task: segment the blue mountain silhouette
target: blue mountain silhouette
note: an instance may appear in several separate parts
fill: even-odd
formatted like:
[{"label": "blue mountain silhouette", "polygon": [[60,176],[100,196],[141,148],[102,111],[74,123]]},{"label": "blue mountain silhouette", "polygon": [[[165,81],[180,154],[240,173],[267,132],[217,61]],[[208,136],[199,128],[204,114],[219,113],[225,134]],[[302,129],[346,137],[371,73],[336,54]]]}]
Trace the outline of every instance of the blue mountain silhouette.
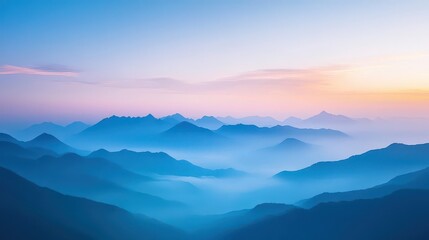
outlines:
[{"label": "blue mountain silhouette", "polygon": [[426,220],[429,213],[429,191],[423,190],[401,190],[385,197],[377,199],[352,201],[321,204],[308,210],[296,209],[280,216],[272,217],[244,227],[233,232],[222,239],[265,239],[270,240],[279,239],[321,239],[332,240],[349,239],[353,240],[368,239],[427,239],[429,236],[428,222]]},{"label": "blue mountain silhouette", "polygon": [[402,175],[396,177],[386,183],[373,187],[366,189],[343,192],[325,193],[320,194],[308,199],[301,201],[298,205],[305,207],[312,207],[324,202],[331,202],[348,201],[360,199],[366,199],[377,198],[385,196],[394,192],[395,191],[403,189],[429,189],[429,168],[425,168],[425,169],[414,172],[409,173]]},{"label": "blue mountain silhouette", "polygon": [[40,187],[5,169],[0,167],[0,191],[3,195],[0,199],[0,239],[101,239],[105,240],[114,239],[185,239],[185,234],[169,226],[144,216],[137,216],[117,207],[81,198],[64,195],[46,188]]},{"label": "blue mountain silhouette", "polygon": [[122,167],[131,171],[143,174],[156,174],[165,175],[188,176],[198,177],[205,176],[223,177],[230,176],[234,176],[241,173],[233,169],[221,169],[213,170],[200,167],[193,164],[185,160],[178,160],[163,152],[136,152],[128,150],[123,150],[115,152],[111,152],[101,149],[90,154],[89,157],[94,157],[107,159],[117,164]]},{"label": "blue mountain silhouette", "polygon": [[[360,155],[353,156],[345,160],[328,162],[320,162],[306,168],[296,171],[285,171],[278,173],[275,177],[283,180],[300,184],[306,183],[310,183],[315,181],[319,183],[336,181],[337,185],[341,185],[340,188],[351,189],[358,189],[366,187],[370,187],[385,182],[394,177],[402,174],[422,169],[429,166],[429,144],[408,145],[402,144],[392,144],[387,147],[382,149],[372,150]],[[328,187],[331,185],[335,186],[335,184],[327,184],[326,190],[333,191]]]}]

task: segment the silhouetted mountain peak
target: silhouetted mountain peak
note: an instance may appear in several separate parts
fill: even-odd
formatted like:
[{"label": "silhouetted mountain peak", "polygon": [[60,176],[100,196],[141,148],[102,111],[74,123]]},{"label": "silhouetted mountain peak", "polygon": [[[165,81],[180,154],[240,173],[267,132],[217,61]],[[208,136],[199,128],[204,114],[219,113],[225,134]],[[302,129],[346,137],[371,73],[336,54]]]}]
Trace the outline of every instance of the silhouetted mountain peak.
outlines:
[{"label": "silhouetted mountain peak", "polygon": [[31,143],[38,143],[43,144],[50,143],[48,144],[57,143],[63,143],[54,136],[46,133],[43,133],[41,134],[32,140],[28,142]]},{"label": "silhouetted mountain peak", "polygon": [[202,120],[209,121],[207,120],[214,121],[219,121],[219,120],[212,116],[204,116],[201,118],[199,119]]},{"label": "silhouetted mountain peak", "polygon": [[342,115],[339,115],[333,114],[323,110],[324,111],[322,111],[318,114],[312,117],[326,117],[324,118],[329,117],[346,117]]},{"label": "silhouetted mountain peak", "polygon": [[324,111],[320,112],[320,113],[305,120],[304,121],[311,123],[352,123],[356,121],[344,115],[337,115]]},{"label": "silhouetted mountain peak", "polygon": [[395,148],[399,147],[408,146],[406,144],[400,143],[394,143],[390,144],[387,148]]},{"label": "silhouetted mountain peak", "polygon": [[295,138],[288,138],[284,140],[277,146],[307,146],[308,144]]},{"label": "silhouetted mountain peak", "polygon": [[171,133],[184,133],[207,132],[211,132],[210,130],[200,127],[186,121],[185,121],[178,123],[178,124],[166,131],[166,132]]},{"label": "silhouetted mountain peak", "polygon": [[183,121],[194,122],[194,120],[190,118],[188,118],[178,113],[174,113],[176,114],[169,115],[161,118],[163,120],[167,121],[171,123],[178,123]]},{"label": "silhouetted mountain peak", "polygon": [[172,115],[169,116],[177,120],[186,120],[187,118],[182,115],[178,113],[176,113]]},{"label": "silhouetted mountain peak", "polygon": [[51,150],[61,154],[62,153],[70,152],[74,152],[78,150],[74,149],[61,141],[54,136],[46,133],[42,133],[34,139],[24,143],[26,146],[31,147],[43,148]]},{"label": "silhouetted mountain peak", "polygon": [[157,119],[151,114],[149,114],[144,118],[149,119],[153,119],[151,120]]},{"label": "silhouetted mountain peak", "polygon": [[105,149],[100,149],[98,150],[97,150],[91,153],[90,155],[93,154],[99,155],[100,154],[107,154],[110,152]]},{"label": "silhouetted mountain peak", "polygon": [[203,117],[194,121],[194,122],[197,126],[202,127],[213,130],[216,129],[217,129],[224,125],[224,123],[212,116],[203,116]]}]

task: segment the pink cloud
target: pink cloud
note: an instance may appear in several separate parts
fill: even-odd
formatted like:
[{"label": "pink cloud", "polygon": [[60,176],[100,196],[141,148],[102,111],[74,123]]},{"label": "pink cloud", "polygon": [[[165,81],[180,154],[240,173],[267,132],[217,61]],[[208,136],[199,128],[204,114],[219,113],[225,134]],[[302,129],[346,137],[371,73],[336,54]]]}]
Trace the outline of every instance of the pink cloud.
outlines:
[{"label": "pink cloud", "polygon": [[142,88],[162,90],[168,90],[187,93],[194,91],[195,92],[219,91],[227,90],[229,91],[239,89],[250,89],[254,88],[259,89],[262,87],[267,88],[279,89],[315,88],[329,85],[333,81],[337,80],[338,76],[344,71],[348,70],[349,66],[329,66],[325,67],[302,69],[265,69],[248,72],[211,81],[201,81],[196,83],[186,82],[178,79],[162,77],[141,79],[133,81],[123,82],[116,84],[110,84],[109,86],[117,87],[136,88]]},{"label": "pink cloud", "polygon": [[79,75],[79,73],[78,72],[63,68],[53,67],[24,67],[9,65],[5,65],[1,67],[0,68],[0,75],[15,75],[19,74],[28,75],[34,75],[51,76],[55,76],[74,77]]}]

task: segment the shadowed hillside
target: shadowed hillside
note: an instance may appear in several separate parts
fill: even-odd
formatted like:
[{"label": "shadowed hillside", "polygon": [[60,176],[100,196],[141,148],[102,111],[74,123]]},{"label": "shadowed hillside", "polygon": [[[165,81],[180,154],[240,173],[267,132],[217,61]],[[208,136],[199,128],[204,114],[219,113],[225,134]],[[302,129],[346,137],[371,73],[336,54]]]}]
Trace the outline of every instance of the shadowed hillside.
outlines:
[{"label": "shadowed hillside", "polygon": [[143,216],[134,215],[117,207],[81,198],[66,196],[46,188],[42,188],[3,168],[0,168],[0,191],[3,195],[0,199],[0,239],[98,239],[102,240],[115,239],[182,239],[186,236],[180,231],[161,223]]},{"label": "shadowed hillside", "polygon": [[402,190],[380,199],[362,200],[324,204],[319,205],[309,210],[294,210],[281,216],[273,217],[240,229],[230,234],[226,239],[261,239],[274,240],[289,239],[293,240],[298,239],[324,239],[329,240],[354,239],[358,240],[365,239],[371,240],[382,239],[427,239],[429,236],[429,223],[426,218],[429,214],[429,191],[419,190]]}]

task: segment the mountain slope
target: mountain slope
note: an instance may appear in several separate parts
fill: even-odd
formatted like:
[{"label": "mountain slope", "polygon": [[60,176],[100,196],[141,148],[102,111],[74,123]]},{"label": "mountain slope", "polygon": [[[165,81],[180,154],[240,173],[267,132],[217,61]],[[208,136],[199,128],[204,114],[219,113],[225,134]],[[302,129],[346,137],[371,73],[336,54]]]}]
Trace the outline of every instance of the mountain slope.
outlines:
[{"label": "mountain slope", "polygon": [[77,150],[66,144],[62,142],[55,137],[51,135],[46,133],[42,133],[42,134],[31,140],[27,142],[26,142],[22,144],[27,147],[40,148],[48,149],[53,151],[59,154],[61,154],[73,152],[79,152],[79,150]]},{"label": "mountain slope", "polygon": [[9,142],[17,144],[19,144],[20,141],[19,141],[13,137],[9,135],[4,133],[0,133],[0,141]]},{"label": "mountain slope", "polygon": [[213,170],[200,167],[184,160],[177,160],[163,152],[151,153],[153,152],[135,152],[127,150],[123,150],[116,152],[111,152],[101,149],[90,154],[89,157],[103,158],[115,163],[128,170],[142,174],[157,174],[164,175],[187,176],[199,177],[204,176],[212,176],[217,177],[232,176],[238,174],[239,172],[232,169],[223,169]]},{"label": "mountain slope", "polygon": [[212,116],[204,116],[201,118],[194,121],[195,125],[212,130],[218,129],[219,128],[225,124],[216,118]]},{"label": "mountain slope", "polygon": [[286,153],[289,152],[302,151],[306,151],[314,147],[313,145],[299,140],[295,138],[287,138],[278,144],[274,146],[263,149],[262,148],[263,151],[276,152],[282,152]]},{"label": "mountain slope", "polygon": [[176,114],[169,115],[161,118],[163,121],[171,123],[173,125],[177,124],[181,122],[186,121],[192,123],[194,122],[194,120],[190,118],[187,118],[182,115],[178,113],[174,113]]},{"label": "mountain slope", "polygon": [[25,149],[12,143],[0,142],[0,166],[7,168],[42,186],[46,186],[62,193],[89,198],[94,200],[117,205],[134,212],[149,214],[156,216],[164,216],[167,211],[175,211],[183,208],[183,204],[176,202],[170,201],[144,192],[153,190],[160,191],[163,190],[156,181],[150,178],[133,173],[124,169],[119,166],[104,159],[96,158],[87,158],[74,154],[68,154],[58,157],[46,155],[39,158],[29,149]]},{"label": "mountain slope", "polygon": [[178,124],[158,135],[158,144],[172,148],[187,148],[191,146],[200,148],[203,147],[213,147],[217,145],[225,145],[228,143],[228,139],[210,130],[205,128],[199,127],[191,123],[185,121]]},{"label": "mountain slope", "polygon": [[318,114],[309,118],[304,120],[303,123],[311,125],[332,125],[353,124],[357,122],[354,119],[347,117],[343,115],[337,115],[329,113],[325,111],[323,111]]},{"label": "mountain slope", "polygon": [[318,114],[313,116],[306,119],[300,119],[295,117],[291,117],[283,121],[283,124],[289,124],[295,126],[305,127],[318,128],[329,128],[342,129],[345,127],[352,127],[357,125],[368,124],[372,122],[370,119],[364,118],[351,118],[344,115],[339,115],[330,113],[323,111]]},{"label": "mountain slope", "polygon": [[345,192],[327,193],[323,193],[315,196],[309,199],[301,201],[299,205],[307,208],[312,207],[324,202],[329,202],[348,201],[360,199],[368,199],[382,197],[392,193],[395,191],[403,189],[429,189],[429,168],[425,168],[425,169],[414,172],[409,173],[396,177],[384,184],[379,185],[371,188],[360,190],[351,191]]},{"label": "mountain slope", "polygon": [[123,117],[113,116],[104,119],[74,136],[70,139],[75,145],[80,146],[103,147],[119,144],[139,144],[151,142],[153,136],[158,134],[166,130],[172,126],[172,123],[156,118],[150,114],[144,117]]},{"label": "mountain slope", "polygon": [[49,189],[40,187],[5,169],[0,167],[0,191],[3,195],[0,199],[0,239],[107,239],[171,239],[184,238],[183,233],[157,221],[141,216],[135,216],[119,208],[85,199],[63,195]]},{"label": "mountain slope", "polygon": [[[235,211],[224,214],[204,216],[194,219],[192,217],[187,220],[192,221],[194,226],[191,227],[197,229],[192,236],[196,239],[223,239],[224,236],[235,230],[270,217],[284,214],[298,208],[292,205],[270,203],[266,203],[255,206],[254,208]],[[186,219],[185,222],[181,224],[186,224]]]},{"label": "mountain slope", "polygon": [[326,188],[321,191],[339,191],[369,187],[385,182],[398,175],[422,169],[429,166],[429,144],[410,145],[400,144],[393,144],[383,149],[372,150],[360,155],[353,156],[345,160],[330,162],[320,162],[306,168],[296,171],[285,171],[278,173],[275,177],[281,180],[302,184],[306,183],[310,184],[316,182],[321,185],[325,183]]},{"label": "mountain slope", "polygon": [[0,157],[4,158],[7,157],[17,157],[34,159],[37,158],[47,155],[54,156],[56,156],[56,153],[52,152],[52,151],[40,148],[25,148],[20,145],[20,142],[16,143],[14,143],[6,141],[0,141]]},{"label": "mountain slope", "polygon": [[230,234],[226,239],[265,239],[270,240],[279,239],[308,239],[335,240],[345,239],[356,240],[365,239],[369,240],[382,239],[428,239],[429,235],[429,223],[426,218],[429,214],[429,191],[417,190],[402,190],[380,199],[362,200],[347,202],[329,203],[319,205],[309,210],[304,210],[298,209],[277,217],[273,217],[245,227]]}]

